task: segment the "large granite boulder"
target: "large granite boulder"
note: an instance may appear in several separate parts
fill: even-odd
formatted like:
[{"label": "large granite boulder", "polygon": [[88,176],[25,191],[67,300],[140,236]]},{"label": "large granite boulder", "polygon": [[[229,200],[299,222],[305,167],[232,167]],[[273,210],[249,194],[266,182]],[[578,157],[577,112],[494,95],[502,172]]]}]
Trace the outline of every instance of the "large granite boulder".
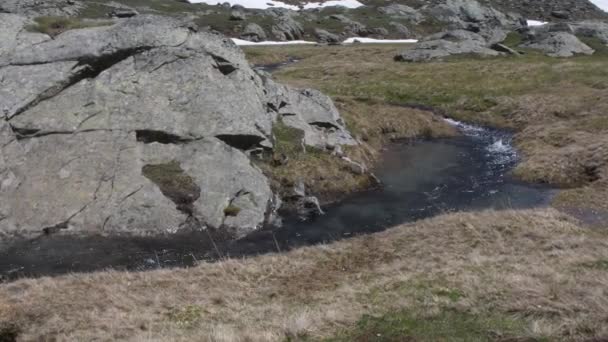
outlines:
[{"label": "large granite boulder", "polygon": [[315,28],[314,33],[316,38],[318,42],[322,43],[331,44],[339,44],[342,40],[340,36],[329,32],[325,30],[321,29]]},{"label": "large granite boulder", "polygon": [[200,30],[189,22],[165,17],[142,15],[122,20],[112,26],[66,31],[53,39],[43,34],[27,32],[24,27],[29,21],[16,15],[0,14],[0,235],[33,235],[63,231],[75,232],[155,234],[187,229],[225,229],[239,237],[262,226],[276,203],[267,178],[249,159],[249,151],[273,148],[272,127],[287,108],[291,108],[289,123],[306,132],[306,143],[323,149],[325,143],[354,144],[330,99],[318,92],[292,89],[260,76],[250,68],[242,52],[230,39]]},{"label": "large granite boulder", "polygon": [[289,11],[284,12],[278,12],[282,13],[275,18],[275,25],[271,26],[271,31],[273,35],[277,40],[282,41],[298,40],[302,38],[304,34],[304,30],[302,25],[294,19],[293,14]]},{"label": "large granite boulder", "polygon": [[416,62],[420,62],[447,57],[452,55],[467,54],[474,54],[480,56],[496,56],[501,54],[501,53],[489,47],[488,41],[480,35],[466,30],[455,30],[435,34],[427,37],[415,45],[414,48],[403,51],[394,57],[395,61]]},{"label": "large granite boulder", "polygon": [[552,32],[541,36],[536,36],[533,40],[523,43],[520,47],[535,49],[543,51],[547,55],[553,57],[571,57],[577,54],[591,55],[595,52],[594,50],[582,42],[573,34],[565,32]]},{"label": "large granite boulder", "polygon": [[256,42],[266,40],[267,36],[266,33],[263,28],[259,25],[255,23],[249,23],[244,29],[242,33],[241,34],[241,38],[249,41]]},{"label": "large granite boulder", "polygon": [[395,18],[403,19],[409,21],[413,23],[418,23],[424,19],[424,15],[417,10],[411,7],[401,4],[395,4],[397,3],[381,7],[377,9],[379,13]]},{"label": "large granite boulder", "polygon": [[474,0],[448,0],[436,6],[430,5],[424,8],[424,12],[426,16],[431,17],[448,25],[448,29],[462,29],[472,31],[480,34],[491,44],[497,43],[505,39],[507,31],[515,30],[526,26],[526,21],[519,15],[508,13],[504,13],[492,7],[485,6]]}]

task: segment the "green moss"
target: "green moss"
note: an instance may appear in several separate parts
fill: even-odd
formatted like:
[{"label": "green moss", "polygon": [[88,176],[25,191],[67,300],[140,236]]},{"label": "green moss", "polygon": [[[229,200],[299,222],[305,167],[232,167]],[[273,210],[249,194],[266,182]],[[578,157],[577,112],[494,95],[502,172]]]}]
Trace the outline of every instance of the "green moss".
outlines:
[{"label": "green moss", "polygon": [[112,25],[113,21],[93,21],[95,22],[86,21],[76,18],[60,17],[44,16],[42,17],[38,17],[34,19],[35,23],[36,24],[30,25],[25,29],[32,32],[38,32],[47,34],[51,36],[56,36],[68,30],[91,27]]},{"label": "green moss", "polygon": [[191,328],[195,326],[200,320],[202,316],[202,307],[195,305],[190,305],[183,308],[175,308],[169,311],[167,315],[170,321],[183,328]]},{"label": "green moss", "polygon": [[588,268],[600,270],[608,271],[608,259],[601,259],[591,262],[582,264],[583,267]]},{"label": "green moss", "polygon": [[242,209],[232,204],[229,204],[224,210],[225,217],[226,216],[237,216],[240,212],[241,210]]},{"label": "green moss", "polygon": [[142,174],[157,185],[163,194],[175,203],[179,205],[189,204],[197,200],[200,196],[200,188],[189,175],[184,172],[177,161],[172,161],[168,163],[148,165],[143,166],[142,170]]},{"label": "green moss", "polygon": [[279,120],[274,125],[272,130],[274,138],[274,149],[276,153],[285,155],[289,157],[294,157],[304,152],[302,144],[304,137],[304,132],[301,130],[287,126],[283,122]]},{"label": "green moss", "polygon": [[377,317],[367,315],[362,317],[353,329],[345,332],[341,336],[327,341],[465,341],[469,342],[478,341],[494,341],[498,339],[516,338],[525,333],[526,322],[518,318],[502,314],[495,314],[489,313],[477,315],[449,310],[444,310],[435,315],[428,316],[405,310],[390,313]]},{"label": "green moss", "polygon": [[510,32],[502,43],[502,44],[512,48],[516,48],[518,46],[523,42],[523,37],[520,33],[516,32]]},{"label": "green moss", "polygon": [[579,36],[578,38],[584,43],[595,50],[594,56],[608,56],[608,45],[603,42],[599,39],[592,37],[583,37]]}]

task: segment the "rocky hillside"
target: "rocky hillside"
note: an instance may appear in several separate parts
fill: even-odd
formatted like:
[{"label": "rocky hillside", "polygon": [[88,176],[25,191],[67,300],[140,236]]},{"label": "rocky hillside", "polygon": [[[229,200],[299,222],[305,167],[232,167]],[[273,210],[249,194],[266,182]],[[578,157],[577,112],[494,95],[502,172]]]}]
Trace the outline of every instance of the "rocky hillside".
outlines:
[{"label": "rocky hillside", "polygon": [[[66,16],[81,19],[107,19],[111,17],[127,17],[139,14],[158,14],[174,16],[188,16],[200,26],[209,28],[229,36],[252,41],[275,40],[279,41],[305,39],[328,43],[335,43],[354,36],[381,38],[418,38],[450,28],[455,17],[467,16],[472,21],[487,20],[479,16],[488,11],[498,11],[512,18],[544,20],[557,22],[593,19],[608,19],[608,15],[587,0],[567,1],[557,1],[541,0],[532,2],[517,0],[504,1],[484,0],[479,5],[476,1],[444,0],[425,1],[417,0],[401,0],[388,2],[374,0],[362,1],[366,5],[358,8],[328,7],[295,11],[278,7],[270,7],[266,9],[251,9],[225,3],[221,5],[193,4],[176,0],[120,0],[109,2],[94,0],[55,0],[42,2],[29,0],[24,1],[6,0],[0,6],[0,11],[19,14],[40,19],[45,16]],[[76,23],[52,22],[47,20],[39,27],[43,31],[60,31]],[[284,1],[292,5],[303,5],[299,0]],[[464,6],[468,9],[463,12],[453,11]]]},{"label": "rocky hillside", "polygon": [[159,16],[142,15],[105,26],[72,30],[55,37],[26,31],[29,19],[13,14],[0,14],[0,99],[2,118],[0,122],[0,235],[55,233],[60,230],[98,232],[160,233],[182,229],[223,228],[239,236],[258,228],[271,219],[280,202],[267,178],[251,160],[272,153],[277,138],[273,132],[277,124],[299,132],[296,143],[322,153],[329,148],[355,144],[331,100],[317,91],[283,86],[252,70],[241,51],[227,38],[200,30],[193,23]]}]

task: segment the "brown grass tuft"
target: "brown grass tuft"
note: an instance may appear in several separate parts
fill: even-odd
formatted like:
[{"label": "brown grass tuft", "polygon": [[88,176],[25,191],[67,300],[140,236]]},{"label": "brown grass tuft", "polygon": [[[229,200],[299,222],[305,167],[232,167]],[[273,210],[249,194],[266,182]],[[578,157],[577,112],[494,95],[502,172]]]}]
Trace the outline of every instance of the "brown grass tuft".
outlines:
[{"label": "brown grass tuft", "polygon": [[378,314],[405,309],[434,316],[445,310],[462,310],[480,315],[514,315],[527,322],[521,337],[548,337],[552,339],[579,339],[606,336],[606,322],[608,318],[607,273],[604,268],[583,266],[608,259],[608,238],[605,234],[581,229],[569,218],[553,210],[538,211],[513,211],[452,214],[403,226],[378,234],[343,241],[335,244],[304,248],[280,255],[269,255],[243,260],[230,260],[191,268],[135,273],[113,271],[20,281],[0,286],[0,321],[20,327],[22,340],[58,339],[63,340],[119,339],[126,340],[143,340],[279,341],[288,338],[319,338],[332,335],[350,326],[364,314]]}]

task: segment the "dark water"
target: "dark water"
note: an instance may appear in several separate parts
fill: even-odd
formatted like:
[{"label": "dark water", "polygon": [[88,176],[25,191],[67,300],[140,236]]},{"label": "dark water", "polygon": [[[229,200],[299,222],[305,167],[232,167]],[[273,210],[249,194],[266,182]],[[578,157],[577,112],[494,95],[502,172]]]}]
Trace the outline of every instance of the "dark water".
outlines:
[{"label": "dark water", "polygon": [[518,182],[507,175],[517,161],[517,155],[511,147],[508,133],[454,123],[464,132],[462,137],[410,143],[395,143],[385,151],[381,165],[375,172],[384,185],[381,189],[359,193],[342,202],[325,207],[326,214],[308,222],[301,222],[287,217],[282,228],[262,230],[238,241],[230,241],[206,232],[191,233],[149,238],[119,237],[107,238],[94,236],[82,238],[58,235],[44,236],[34,240],[15,241],[0,251],[0,278],[7,280],[25,276],[55,275],[70,272],[83,272],[109,268],[141,270],[163,267],[188,267],[201,260],[216,260],[220,257],[239,257],[277,251],[335,240],[359,234],[377,232],[398,224],[453,211],[489,208],[525,208],[547,205],[553,192],[550,188]]}]

